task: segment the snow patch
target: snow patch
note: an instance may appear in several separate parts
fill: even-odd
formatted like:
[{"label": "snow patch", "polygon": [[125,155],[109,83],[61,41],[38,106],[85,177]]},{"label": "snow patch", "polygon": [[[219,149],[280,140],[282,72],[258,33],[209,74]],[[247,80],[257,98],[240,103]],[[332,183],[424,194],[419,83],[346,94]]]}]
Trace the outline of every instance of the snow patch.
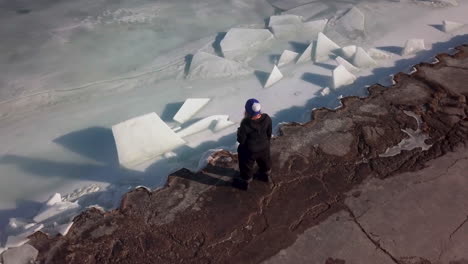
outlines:
[{"label": "snow patch", "polygon": [[214,130],[212,131],[217,132],[225,128],[229,125],[235,124],[233,122],[229,121],[229,116],[227,115],[214,115],[205,118],[177,132],[177,136],[183,138],[200,132],[209,129]]},{"label": "snow patch", "polygon": [[292,62],[296,60],[296,59],[299,55],[298,53],[288,50],[284,50],[279,59],[277,64],[279,68],[280,67],[283,66]]},{"label": "snow patch", "polygon": [[234,60],[250,60],[253,54],[270,44],[270,41],[274,39],[274,37],[270,31],[266,29],[235,28],[231,28],[227,33],[221,42],[220,45],[223,53],[226,58]]},{"label": "snow patch", "polygon": [[24,264],[35,263],[35,261],[38,255],[38,250],[36,249],[32,246],[28,244],[18,247],[9,249],[5,251],[2,255],[3,260],[4,264]]},{"label": "snow patch", "polygon": [[207,105],[210,100],[209,98],[190,98],[185,100],[184,104],[182,106],[173,118],[173,120],[178,122],[182,124],[186,122],[205,106]]},{"label": "snow patch", "polygon": [[414,54],[422,50],[425,50],[425,44],[423,39],[410,39],[408,40],[407,40],[403,50],[402,52],[402,56],[404,56]]},{"label": "snow patch", "polygon": [[296,63],[301,63],[309,61],[311,61],[313,56],[313,42],[308,45],[308,46],[300,56],[297,60]]},{"label": "snow patch", "polygon": [[339,50],[341,48],[338,45],[321,32],[318,35],[315,54],[315,61],[318,62],[322,62],[328,60],[330,55]]},{"label": "snow patch", "polygon": [[274,65],[273,69],[270,74],[264,86],[264,88],[267,88],[271,86],[281,80],[283,77],[282,73],[280,71],[276,65]]},{"label": "snow patch", "polygon": [[241,64],[237,62],[211,54],[202,51],[198,51],[193,57],[190,66],[190,70],[187,78],[192,80],[199,79],[231,78],[250,74],[254,71],[248,67]]},{"label": "snow patch", "polygon": [[333,82],[333,88],[336,89],[341,87],[342,86],[352,84],[356,79],[356,77],[347,70],[343,65],[339,65],[334,69],[332,74]]},{"label": "snow patch", "polygon": [[181,138],[167,126],[156,113],[151,113],[122,122],[116,125],[112,126],[112,130],[116,144],[119,161],[122,166],[130,168],[143,162],[149,160],[175,148],[185,144],[185,141]]},{"label": "snow patch", "polygon": [[358,72],[359,70],[358,68],[353,65],[345,59],[339,56],[336,58],[336,62],[340,65],[342,65],[350,72]]},{"label": "snow patch", "polygon": [[358,47],[356,52],[353,58],[353,64],[360,68],[368,68],[375,67],[377,64],[375,60],[361,47]]},{"label": "snow patch", "polygon": [[457,22],[446,20],[445,19],[442,23],[442,31],[446,33],[448,33],[456,30],[464,26],[464,24]]},{"label": "snow patch", "polygon": [[372,49],[369,49],[368,53],[373,59],[380,60],[390,59],[391,57],[391,55],[390,54],[386,52],[375,48],[370,48]]}]

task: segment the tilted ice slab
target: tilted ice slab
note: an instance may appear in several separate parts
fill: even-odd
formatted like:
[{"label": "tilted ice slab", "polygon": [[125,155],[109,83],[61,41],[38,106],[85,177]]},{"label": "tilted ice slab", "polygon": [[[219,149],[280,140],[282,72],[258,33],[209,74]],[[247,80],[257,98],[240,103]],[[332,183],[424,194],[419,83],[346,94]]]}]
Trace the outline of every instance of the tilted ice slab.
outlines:
[{"label": "tilted ice slab", "polygon": [[178,122],[181,124],[186,122],[205,106],[211,100],[208,98],[190,98],[186,100],[182,106],[173,118],[173,120]]},{"label": "tilted ice slab", "polygon": [[10,230],[10,232],[15,232],[15,234],[13,235],[8,236],[7,240],[5,244],[5,248],[9,248],[21,246],[22,245],[29,241],[28,237],[38,231],[42,230],[45,226],[42,224],[32,223],[25,226],[19,226],[14,230]]},{"label": "tilted ice slab", "polygon": [[300,33],[303,38],[306,38],[310,40],[315,40],[320,32],[323,32],[328,22],[328,19],[323,19],[319,20],[316,20],[303,23],[302,29],[301,29]]},{"label": "tilted ice slab", "polygon": [[375,60],[361,47],[358,47],[353,59],[352,63],[356,66],[360,68],[368,68],[375,67],[377,64]]},{"label": "tilted ice slab", "polygon": [[287,25],[274,25],[270,27],[271,30],[275,37],[281,39],[286,39],[286,40],[295,38],[302,26],[293,24],[289,24]]},{"label": "tilted ice slab", "polygon": [[421,129],[422,121],[420,117],[414,113],[409,111],[404,111],[405,114],[412,117],[416,119],[418,126],[416,130],[409,128],[401,130],[405,133],[410,137],[404,139],[397,145],[393,147],[388,148],[385,153],[379,155],[379,157],[391,157],[397,155],[401,153],[401,151],[405,150],[409,151],[417,148],[421,148],[424,151],[428,150],[432,145],[425,144],[425,141],[430,138],[428,135],[423,133]]},{"label": "tilted ice slab", "polygon": [[289,14],[286,14],[282,15],[275,15],[270,17],[269,22],[269,27],[273,26],[274,25],[291,25],[289,24],[301,25],[303,20],[304,19],[300,16]]},{"label": "tilted ice slab", "polygon": [[280,67],[284,65],[288,64],[296,60],[296,59],[299,55],[298,53],[288,50],[284,50],[280,57],[278,61],[278,67]]},{"label": "tilted ice slab", "polygon": [[307,21],[314,18],[319,16],[329,9],[329,6],[325,4],[322,2],[314,2],[307,4],[303,4],[301,5],[283,12],[283,14],[292,14],[297,15],[303,17],[304,21]]},{"label": "tilted ice slab", "polygon": [[66,235],[69,231],[73,224],[73,222],[68,222],[70,223],[67,223],[60,225],[56,227],[56,231],[57,233],[63,235],[61,236],[66,236]]},{"label": "tilted ice slab", "polygon": [[332,74],[333,84],[333,88],[336,89],[342,86],[352,84],[356,79],[356,77],[347,70],[343,65],[339,65],[333,70]]},{"label": "tilted ice slab", "polygon": [[177,135],[182,138],[210,129],[214,132],[218,132],[234,124],[236,124],[235,123],[229,120],[229,116],[227,115],[214,115],[205,118],[177,132]]},{"label": "tilted ice slab", "polygon": [[281,10],[289,10],[294,8],[304,6],[302,5],[307,4],[313,2],[314,2],[315,4],[316,0],[271,0],[269,1],[268,1],[271,5]]},{"label": "tilted ice slab", "polygon": [[322,62],[327,60],[331,57],[328,57],[335,52],[336,52],[341,48],[336,43],[329,39],[326,35],[321,32],[318,35],[315,54],[315,61],[318,62]]},{"label": "tilted ice slab", "polygon": [[267,88],[271,86],[281,80],[283,77],[282,73],[280,71],[276,65],[274,65],[273,69],[268,78],[264,86],[264,88]]},{"label": "tilted ice slab", "polygon": [[300,56],[297,60],[296,63],[301,63],[309,61],[311,61],[313,56],[313,42],[308,45],[308,46],[305,50]]},{"label": "tilted ice slab", "polygon": [[462,27],[464,24],[457,22],[445,20],[442,23],[442,31],[448,33],[456,30]]},{"label": "tilted ice slab", "polygon": [[350,60],[353,58],[357,50],[357,46],[355,45],[348,45],[350,46],[346,46],[340,49],[339,54],[344,58]]},{"label": "tilted ice slab", "polygon": [[266,29],[233,28],[229,30],[223,39],[220,44],[224,57],[235,60],[245,60],[249,59],[252,54],[258,52],[258,50],[263,48],[269,45],[270,41],[274,39],[274,37],[270,31]]},{"label": "tilted ice slab", "polygon": [[391,55],[390,54],[386,52],[375,48],[370,48],[372,49],[369,49],[368,53],[373,59],[380,60],[390,59],[391,57]]},{"label": "tilted ice slab", "polygon": [[122,166],[130,168],[143,162],[154,158],[168,151],[185,144],[185,141],[182,139],[165,124],[156,113],[150,113],[123,122],[113,126],[112,129],[117,149],[119,161]]},{"label": "tilted ice slab", "polygon": [[59,221],[58,217],[64,218],[68,217],[73,214],[80,209],[80,205],[76,202],[62,201],[60,194],[56,193],[47,201],[40,211],[33,219],[35,222],[39,223],[49,219],[53,217],[55,221]]},{"label": "tilted ice slab", "polygon": [[339,65],[343,65],[349,72],[358,72],[359,70],[358,68],[353,65],[345,59],[339,56],[336,59],[336,60]]},{"label": "tilted ice slab", "polygon": [[365,17],[363,13],[357,7],[353,7],[348,11],[340,18],[336,21],[335,26],[335,31],[350,39],[354,39],[360,36],[362,36],[365,30]]},{"label": "tilted ice slab", "polygon": [[9,249],[2,254],[3,262],[5,264],[24,264],[35,263],[35,261],[38,255],[38,250],[32,246],[28,244],[18,247]]},{"label": "tilted ice slab", "polygon": [[419,52],[417,51],[425,50],[425,48],[424,39],[408,39],[406,43],[404,48],[402,51],[402,55],[404,56],[412,54]]},{"label": "tilted ice slab", "polygon": [[190,66],[190,70],[187,78],[192,79],[204,79],[227,78],[232,78],[247,75],[253,73],[253,70],[237,62],[211,54],[202,51],[198,51],[193,57]]}]

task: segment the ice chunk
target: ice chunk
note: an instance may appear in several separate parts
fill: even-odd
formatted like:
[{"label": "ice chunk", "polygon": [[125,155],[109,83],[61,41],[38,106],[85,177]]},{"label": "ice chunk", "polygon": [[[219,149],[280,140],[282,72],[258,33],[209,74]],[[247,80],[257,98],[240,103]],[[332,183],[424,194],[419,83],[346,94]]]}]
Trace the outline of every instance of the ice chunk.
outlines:
[{"label": "ice chunk", "polygon": [[391,56],[390,54],[386,52],[375,48],[371,48],[368,52],[368,53],[373,59],[382,60],[391,58]]},{"label": "ice chunk", "polygon": [[220,44],[224,57],[235,60],[245,60],[249,59],[251,54],[266,46],[270,44],[270,41],[274,39],[274,37],[270,31],[266,29],[235,28],[229,30],[223,39]]},{"label": "ice chunk", "polygon": [[301,7],[305,4],[307,4],[311,2],[317,2],[314,0],[271,0],[269,1],[268,1],[271,5],[281,10],[289,10],[293,8],[300,7]]},{"label": "ice chunk", "polygon": [[194,80],[195,79],[203,79],[226,78],[230,78],[247,75],[253,73],[252,69],[237,62],[227,59],[211,54],[205,52],[199,51],[193,57],[190,66],[190,70],[187,78]]},{"label": "ice chunk", "polygon": [[274,25],[270,27],[272,31],[276,38],[283,39],[290,39],[294,38],[297,34],[299,29],[302,28],[298,25],[291,24],[287,25]]},{"label": "ice chunk", "polygon": [[27,242],[29,240],[27,237],[44,228],[44,225],[42,224],[33,223],[32,225],[27,225],[27,229],[25,225],[23,231],[24,232],[17,233],[14,235],[8,236],[5,246],[7,248],[20,246]]},{"label": "ice chunk", "polygon": [[123,122],[113,126],[112,129],[117,148],[120,165],[127,167],[132,167],[140,163],[158,156],[177,147],[185,144],[185,141],[182,139],[165,124],[156,113],[150,113]]},{"label": "ice chunk", "polygon": [[62,236],[66,236],[66,235],[70,229],[73,224],[73,222],[71,222],[69,223],[63,224],[56,227],[56,232],[62,235]]},{"label": "ice chunk", "polygon": [[29,241],[30,240],[26,237],[22,236],[8,236],[7,240],[5,244],[5,248],[11,248],[18,247],[22,245],[23,245]]},{"label": "ice chunk", "polygon": [[346,46],[342,48],[341,49],[339,53],[340,53],[342,57],[349,60],[353,58],[357,50],[357,46],[353,45],[349,45],[351,46]]},{"label": "ice chunk", "polygon": [[328,22],[328,19],[323,19],[319,20],[316,20],[303,23],[303,26],[301,31],[301,35],[307,36],[307,39],[312,40],[312,39],[316,39],[318,34],[324,31],[326,26]]},{"label": "ice chunk", "polygon": [[236,123],[230,120],[229,120],[228,116],[225,116],[222,118],[217,119],[215,124],[212,130],[214,131],[212,132],[218,132],[226,128],[235,124]]},{"label": "ice chunk", "polygon": [[360,70],[357,68],[349,62],[343,58],[339,56],[336,59],[337,63],[344,66],[349,72],[357,72]]},{"label": "ice chunk", "polygon": [[300,56],[297,60],[296,63],[301,63],[305,62],[310,61],[312,60],[313,52],[313,43],[310,43],[308,47],[306,49]]},{"label": "ice chunk", "polygon": [[276,65],[274,65],[273,69],[270,74],[264,86],[264,88],[267,88],[271,86],[283,78],[283,76],[282,74]]},{"label": "ice chunk", "polygon": [[322,62],[328,60],[330,55],[340,49],[340,48],[336,43],[329,39],[326,35],[321,32],[318,35],[315,54],[315,61],[318,62]]},{"label": "ice chunk", "polygon": [[463,26],[464,24],[457,22],[452,21],[444,20],[442,24],[442,31],[448,33],[454,31],[459,28]]},{"label": "ice chunk", "polygon": [[363,13],[357,7],[353,7],[348,11],[340,18],[336,22],[335,27],[335,31],[351,39],[354,39],[360,36],[362,36],[365,30],[365,17]]},{"label": "ice chunk", "polygon": [[284,14],[292,14],[297,15],[303,17],[304,21],[307,21],[311,19],[319,17],[323,12],[328,10],[329,8],[327,4],[320,2],[315,2],[311,3],[299,6],[292,9],[287,10]]},{"label": "ice chunk", "polygon": [[368,68],[376,66],[377,64],[375,61],[363,48],[359,47],[358,47],[353,59],[353,64],[356,66],[360,68]]},{"label": "ice chunk", "polygon": [[284,65],[288,64],[292,62],[297,58],[299,54],[295,52],[287,50],[284,50],[280,57],[277,65],[280,67]]},{"label": "ice chunk", "polygon": [[33,219],[36,222],[42,222],[53,217],[58,217],[63,218],[68,217],[75,213],[80,207],[78,203],[74,202],[60,202],[52,205],[48,205],[46,204],[41,210]]},{"label": "ice chunk", "polygon": [[182,124],[186,122],[187,121],[206,105],[211,100],[208,98],[191,98],[187,99],[179,110],[173,118],[173,120],[174,120]]},{"label": "ice chunk", "polygon": [[56,194],[52,195],[46,203],[46,205],[51,206],[62,201],[62,197],[61,197],[60,193],[54,193]]},{"label": "ice chunk", "polygon": [[[217,129],[221,129],[222,125],[218,125],[218,122],[226,123],[229,119],[229,116],[225,115],[214,115],[205,118],[177,132],[177,135],[182,138],[186,137],[190,135],[195,134],[208,129],[212,129],[214,131],[217,125]],[[220,130],[215,131],[216,132]]]},{"label": "ice chunk", "polygon": [[321,95],[324,96],[329,95],[331,91],[329,87],[324,88],[321,92]]},{"label": "ice chunk", "polygon": [[339,65],[334,69],[332,74],[333,82],[333,88],[336,89],[342,86],[352,84],[356,79],[356,77],[347,70],[346,69],[343,65]]},{"label": "ice chunk", "polygon": [[35,263],[35,261],[38,255],[38,250],[36,249],[32,246],[28,244],[19,247],[13,248],[11,248],[4,252],[2,256],[4,264],[26,264]]},{"label": "ice chunk", "polygon": [[271,27],[274,25],[288,25],[292,24],[297,25],[301,25],[303,20],[301,16],[294,15],[290,14],[286,14],[284,15],[275,15],[270,17],[269,22],[269,27]]},{"label": "ice chunk", "polygon": [[408,39],[406,43],[404,48],[402,52],[403,57],[404,56],[412,54],[419,52],[417,51],[425,50],[425,46],[424,41],[423,39]]}]

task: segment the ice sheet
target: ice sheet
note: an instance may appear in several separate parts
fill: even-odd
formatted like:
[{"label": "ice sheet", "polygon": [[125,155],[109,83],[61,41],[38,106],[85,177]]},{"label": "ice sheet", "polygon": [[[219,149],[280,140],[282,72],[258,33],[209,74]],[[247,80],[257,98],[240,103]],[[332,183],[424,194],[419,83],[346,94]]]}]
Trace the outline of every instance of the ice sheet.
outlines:
[{"label": "ice sheet", "polygon": [[187,99],[179,110],[173,118],[173,119],[181,124],[185,123],[186,122],[199,111],[207,104],[209,103],[210,99],[208,98],[190,98],[188,99]]}]

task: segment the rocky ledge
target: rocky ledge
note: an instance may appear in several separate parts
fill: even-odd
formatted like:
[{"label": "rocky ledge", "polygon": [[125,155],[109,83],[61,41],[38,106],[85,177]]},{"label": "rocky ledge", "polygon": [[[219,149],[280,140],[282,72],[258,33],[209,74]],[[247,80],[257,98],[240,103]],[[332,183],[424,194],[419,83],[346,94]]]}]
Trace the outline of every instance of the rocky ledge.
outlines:
[{"label": "rocky ledge", "polygon": [[[461,46],[455,55],[440,55],[436,64],[421,63],[411,75],[399,74],[394,77],[396,84],[388,88],[376,85],[369,88],[369,96],[365,98],[351,97],[342,99],[343,107],[336,110],[320,109],[313,111],[312,121],[304,124],[291,124],[281,127],[281,135],[272,140],[273,176],[272,184],[254,181],[247,192],[231,188],[230,181],[236,174],[236,155],[228,152],[218,152],[203,171],[196,173],[183,169],[170,176],[164,188],[153,191],[140,188],[125,194],[118,209],[107,212],[92,208],[77,216],[67,236],[49,237],[41,233],[33,234],[30,242],[39,252],[37,263],[259,263],[292,245],[302,233],[340,211],[347,212],[352,220],[355,216],[343,201],[348,197],[361,195],[356,189],[364,180],[375,178],[383,179],[402,172],[422,169],[427,162],[451,151],[468,140],[468,46]],[[387,253],[394,263],[410,263],[392,256]],[[345,261],[330,258],[325,263],[345,263]],[[377,249],[381,246],[377,240],[371,240]]]}]

